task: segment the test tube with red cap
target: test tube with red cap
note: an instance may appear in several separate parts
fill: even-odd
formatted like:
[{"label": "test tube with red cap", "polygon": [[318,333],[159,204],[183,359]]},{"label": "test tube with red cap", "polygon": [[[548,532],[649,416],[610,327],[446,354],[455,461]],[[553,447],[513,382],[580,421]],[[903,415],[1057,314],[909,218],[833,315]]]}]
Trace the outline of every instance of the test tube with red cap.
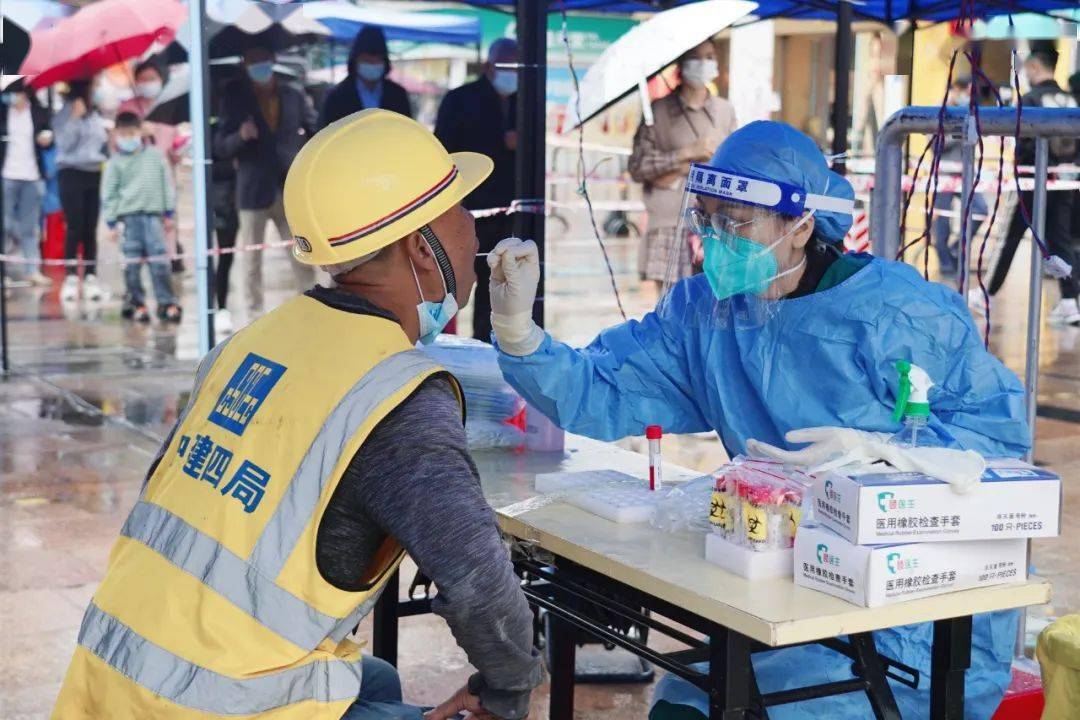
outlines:
[{"label": "test tube with red cap", "polygon": [[649,425],[646,429],[646,437],[648,442],[649,456],[649,478],[650,490],[657,491],[661,489],[662,485],[662,473],[661,450],[660,443],[662,436],[662,427],[658,425]]}]

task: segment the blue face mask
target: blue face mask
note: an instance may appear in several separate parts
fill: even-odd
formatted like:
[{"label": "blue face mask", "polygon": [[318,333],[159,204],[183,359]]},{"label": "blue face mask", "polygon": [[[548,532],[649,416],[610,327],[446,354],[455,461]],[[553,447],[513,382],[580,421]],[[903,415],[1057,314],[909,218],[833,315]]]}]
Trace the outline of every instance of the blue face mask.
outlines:
[{"label": "blue face mask", "polygon": [[363,80],[370,82],[377,82],[383,78],[385,70],[385,65],[381,63],[357,63],[356,68],[357,75]]},{"label": "blue face mask", "polygon": [[419,326],[419,341],[426,346],[433,343],[439,333],[446,327],[459,310],[454,293],[447,292],[442,302],[424,301],[423,295],[414,266],[410,262],[421,300],[417,307]]},{"label": "blue face mask", "polygon": [[762,294],[778,275],[778,262],[770,250],[749,239],[724,231],[719,232],[710,228],[702,237],[704,252],[703,271],[716,298],[721,300],[745,293]]},{"label": "blue face mask", "polygon": [[261,84],[266,84],[273,78],[273,62],[261,62],[247,66],[247,73],[253,82]]},{"label": "blue face mask", "polygon": [[142,138],[138,136],[118,136],[115,141],[116,146],[118,151],[127,154],[135,153],[142,145]]},{"label": "blue face mask", "polygon": [[421,301],[417,306],[419,325],[419,341],[425,345],[431,344],[456,314],[459,308],[456,299],[456,281],[452,265],[441,243],[429,226],[424,226],[420,231],[436,259],[443,283],[445,296],[441,302],[425,301],[415,267],[410,263]]},{"label": "blue face mask", "polygon": [[772,251],[812,217],[811,213],[804,216],[787,232],[767,247],[747,238],[724,229],[718,230],[711,225],[702,231],[704,255],[703,271],[716,299],[722,300],[741,294],[763,295],[776,280],[799,270],[805,262],[805,257],[795,266],[780,272],[778,260]]},{"label": "blue face mask", "polygon": [[507,96],[513,94],[517,91],[518,83],[518,75],[516,71],[496,70],[492,82],[493,86],[500,95]]}]

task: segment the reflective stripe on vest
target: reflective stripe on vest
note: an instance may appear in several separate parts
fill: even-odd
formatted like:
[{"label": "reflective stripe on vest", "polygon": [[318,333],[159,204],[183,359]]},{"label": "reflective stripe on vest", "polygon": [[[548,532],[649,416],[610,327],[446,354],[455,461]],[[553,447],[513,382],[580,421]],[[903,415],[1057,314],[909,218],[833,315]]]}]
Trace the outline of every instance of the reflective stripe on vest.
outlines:
[{"label": "reflective stripe on vest", "polygon": [[374,409],[421,373],[440,368],[427,354],[417,350],[410,350],[392,355],[379,362],[354,385],[333,410],[303,458],[290,485],[252,551],[249,562],[271,578],[278,575],[303,532],[309,519],[315,511],[328,478],[338,461],[343,446]]},{"label": "reflective stripe on vest", "polygon": [[269,629],[305,649],[313,649],[328,635],[339,620],[319,612],[277,585],[219,543],[159,506],[142,501],[136,504],[120,534],[144,544],[227,599]]},{"label": "reflective stripe on vest", "polygon": [[317,661],[266,676],[240,679],[229,678],[191,663],[146,640],[118,620],[91,604],[83,619],[78,642],[90,652],[139,685],[181,706],[218,715],[253,714],[308,700],[331,702],[355,699],[361,682],[361,662]]}]

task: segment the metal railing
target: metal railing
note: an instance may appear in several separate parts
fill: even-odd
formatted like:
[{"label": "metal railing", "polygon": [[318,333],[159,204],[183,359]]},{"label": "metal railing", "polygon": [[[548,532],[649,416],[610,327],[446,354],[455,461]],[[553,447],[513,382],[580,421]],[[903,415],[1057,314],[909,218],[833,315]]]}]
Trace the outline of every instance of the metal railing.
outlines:
[{"label": "metal railing", "polygon": [[[875,182],[871,198],[871,241],[874,254],[884,258],[896,258],[901,246],[902,180],[904,143],[909,135],[935,133],[939,124],[940,107],[908,107],[897,112],[886,122],[878,136],[875,166]],[[1049,139],[1055,137],[1080,137],[1080,109],[1023,108],[1020,120],[1020,137],[1036,139],[1036,156],[1032,223],[1040,238],[1044,237],[1046,209],[1046,188]],[[1025,381],[1027,416],[1032,434],[1032,445],[1026,459],[1033,460],[1039,347],[1042,280],[1042,256],[1037,244],[1033,242],[1030,284]],[[974,148],[978,140],[975,119],[966,108],[946,108],[942,122],[947,135],[960,137],[963,143],[962,166],[962,211],[968,214],[974,175]],[[983,136],[1015,136],[1017,124],[1015,108],[980,108],[978,125]],[[973,223],[963,223],[961,258],[969,258]],[[961,294],[966,295],[969,269],[966,261],[960,269],[959,286]]]},{"label": "metal railing", "polygon": [[[878,136],[875,163],[875,182],[871,197],[871,243],[875,256],[891,259],[897,256],[902,245],[901,227],[904,144],[909,135],[935,133],[939,127],[941,107],[908,107],[898,111],[886,121]],[[1039,238],[1045,239],[1049,139],[1057,137],[1080,137],[1080,108],[1022,108],[1019,125],[1020,138],[1035,138],[1035,165],[1033,199],[1031,214],[1032,225]],[[962,212],[969,215],[974,179],[975,147],[980,135],[1014,137],[1017,131],[1016,108],[980,108],[978,124],[966,108],[945,108],[943,124],[946,133],[962,140]],[[1032,241],[1025,365],[1026,414],[1031,434],[1031,446],[1024,459],[1032,463],[1034,459],[1041,322],[1043,256],[1037,243]],[[964,258],[959,275],[959,291],[967,298],[972,223],[962,223],[960,258]],[[1024,654],[1026,612],[1022,617],[1018,632],[1016,654],[1020,656]],[[1030,568],[1030,541],[1027,561]]]}]

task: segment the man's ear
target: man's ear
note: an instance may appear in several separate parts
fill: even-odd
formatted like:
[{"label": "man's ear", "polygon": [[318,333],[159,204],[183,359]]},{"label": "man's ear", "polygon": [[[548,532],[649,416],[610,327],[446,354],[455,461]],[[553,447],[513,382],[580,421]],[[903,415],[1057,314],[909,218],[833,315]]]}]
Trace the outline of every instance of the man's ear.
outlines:
[{"label": "man's ear", "polygon": [[433,254],[422,234],[418,230],[411,233],[403,239],[403,246],[408,257],[417,269],[429,270],[436,269],[437,264]]}]

